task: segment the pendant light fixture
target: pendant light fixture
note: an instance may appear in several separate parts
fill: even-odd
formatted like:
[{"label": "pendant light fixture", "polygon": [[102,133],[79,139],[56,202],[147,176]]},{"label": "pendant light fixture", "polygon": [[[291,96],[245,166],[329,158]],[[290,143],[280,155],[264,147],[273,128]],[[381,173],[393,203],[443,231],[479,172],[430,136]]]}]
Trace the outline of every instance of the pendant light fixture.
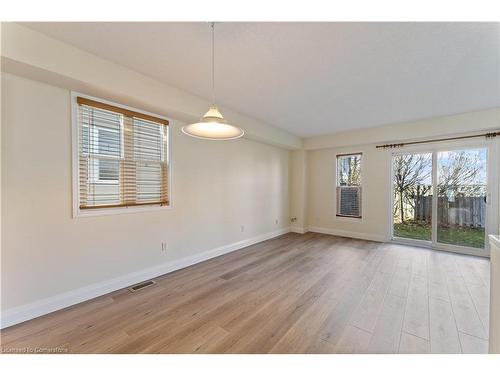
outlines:
[{"label": "pendant light fixture", "polygon": [[211,23],[212,39],[212,105],[200,120],[199,122],[182,127],[182,132],[190,136],[203,139],[216,140],[227,140],[239,138],[243,136],[244,132],[241,128],[228,124],[225,120],[215,104],[215,85],[214,52],[214,22]]}]

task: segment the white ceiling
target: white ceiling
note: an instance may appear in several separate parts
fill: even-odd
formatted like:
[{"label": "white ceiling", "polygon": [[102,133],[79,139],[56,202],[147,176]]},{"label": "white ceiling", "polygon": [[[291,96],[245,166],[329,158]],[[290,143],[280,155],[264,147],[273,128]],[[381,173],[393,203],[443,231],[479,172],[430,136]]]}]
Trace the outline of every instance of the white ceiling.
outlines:
[{"label": "white ceiling", "polygon": [[[498,105],[499,24],[494,23],[218,23],[216,27],[216,81],[217,101],[223,105],[301,136],[311,136],[490,108]],[[28,27],[202,97],[210,98],[210,29],[208,23],[26,23]]]}]

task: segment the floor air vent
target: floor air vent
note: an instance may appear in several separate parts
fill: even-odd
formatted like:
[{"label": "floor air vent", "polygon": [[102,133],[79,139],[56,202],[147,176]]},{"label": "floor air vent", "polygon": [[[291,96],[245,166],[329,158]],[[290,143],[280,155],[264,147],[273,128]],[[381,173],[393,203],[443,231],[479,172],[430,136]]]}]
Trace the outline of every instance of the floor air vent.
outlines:
[{"label": "floor air vent", "polygon": [[156,282],[152,280],[148,280],[132,286],[127,289],[132,292],[136,292],[153,285],[157,283]]}]

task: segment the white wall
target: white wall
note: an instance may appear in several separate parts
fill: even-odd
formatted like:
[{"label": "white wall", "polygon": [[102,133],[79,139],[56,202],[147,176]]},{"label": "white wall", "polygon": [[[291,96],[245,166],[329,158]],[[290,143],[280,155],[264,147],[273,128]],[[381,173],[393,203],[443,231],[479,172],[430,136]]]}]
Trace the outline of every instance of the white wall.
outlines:
[{"label": "white wall", "polygon": [[[387,222],[386,218],[388,199],[388,179],[387,156],[386,152],[375,149],[375,145],[366,145],[341,148],[334,148],[309,151],[308,160],[308,226],[314,231],[327,229],[337,234],[380,241],[384,241],[387,230]],[[362,152],[362,219],[342,218],[336,217],[336,154]]]},{"label": "white wall", "polygon": [[324,148],[343,147],[357,145],[378,143],[379,144],[405,142],[409,140],[419,140],[466,134],[474,132],[481,132],[499,128],[500,122],[500,112],[499,108],[492,108],[484,110],[431,118],[408,122],[385,125],[359,130],[348,131],[334,134],[308,138],[303,140],[303,149],[310,150]]},{"label": "white wall", "polygon": [[307,151],[303,150],[295,150],[290,152],[290,201],[289,205],[290,213],[290,218],[295,220],[291,224],[291,230],[298,233],[305,233],[307,230],[307,215],[308,205],[307,188],[308,184],[307,155]]},{"label": "white wall", "polygon": [[[389,235],[390,199],[390,173],[389,166],[391,155],[391,150],[376,149],[378,143],[389,143],[401,140],[429,139],[433,137],[452,136],[466,133],[471,134],[481,130],[490,131],[499,127],[498,110],[481,111],[400,124],[391,125],[354,132],[339,133],[335,136],[316,137],[303,140],[307,150],[307,171],[308,175],[307,188],[307,219],[309,230],[380,241],[386,241]],[[362,152],[362,220],[336,217],[336,154]],[[481,138],[476,141],[499,145],[500,141]],[[494,157],[490,162],[497,166],[499,165],[498,157]],[[291,170],[295,169],[296,165],[291,165]],[[291,192],[296,188],[291,187]]]},{"label": "white wall", "polygon": [[[6,312],[69,291],[190,256],[242,240],[288,230],[288,180],[289,151],[246,139],[226,142],[214,142],[199,140],[183,135],[180,131],[181,123],[174,119],[171,123],[172,134],[173,208],[159,211],[72,219],[70,94],[68,90],[9,74],[2,73],[2,255],[2,311]],[[167,241],[168,251],[163,255],[161,251],[161,241]]]},{"label": "white wall", "polygon": [[[224,109],[225,117],[246,129],[248,138],[230,142],[209,142],[186,137],[180,131],[181,121],[195,120],[207,108],[207,101],[179,90],[18,25],[3,23],[1,28],[2,66],[2,80],[1,178],[2,312],[26,318],[31,314],[56,308],[77,295],[93,296],[91,292],[83,295],[80,289],[109,280],[119,280],[94,289],[96,295],[134,278],[119,278],[132,273],[138,278],[172,268],[162,266],[180,259],[197,260],[208,250],[223,247],[224,251],[288,230],[290,216],[298,219],[293,225],[297,231],[312,229],[343,235],[380,240],[385,239],[388,231],[388,173],[386,152],[375,149],[375,144],[493,129],[499,126],[499,111],[495,109],[311,138],[303,140],[286,132],[230,110]],[[71,184],[70,89],[151,111],[172,118],[173,210],[74,219],[71,218]],[[335,218],[335,154],[363,151],[363,219],[359,221]],[[161,241],[167,241],[168,252],[161,254]]]},{"label": "white wall", "polygon": [[[2,208],[2,154],[1,149],[2,139],[1,135],[3,126],[2,125],[2,95],[1,84],[3,77],[1,73],[1,65],[2,63],[0,59],[0,272],[1,270],[1,253],[2,231],[2,214],[1,216]],[[2,289],[2,279],[0,274],[0,293]],[[2,51],[2,46],[1,42],[0,43],[0,56]],[[0,312],[2,309],[1,297],[0,299]],[[0,26],[0,41],[1,41],[1,34],[2,29]]]},{"label": "white wall", "polygon": [[[211,102],[171,86],[162,83],[130,69],[103,59],[84,51],[17,24],[1,22],[2,67],[3,71],[41,81],[60,87],[66,88],[120,103],[125,102],[130,106],[191,123],[197,120],[205,113]],[[245,138],[291,149],[299,149],[303,145],[300,138],[285,131],[242,114],[225,107],[219,107],[229,123],[236,124],[245,130]]]}]

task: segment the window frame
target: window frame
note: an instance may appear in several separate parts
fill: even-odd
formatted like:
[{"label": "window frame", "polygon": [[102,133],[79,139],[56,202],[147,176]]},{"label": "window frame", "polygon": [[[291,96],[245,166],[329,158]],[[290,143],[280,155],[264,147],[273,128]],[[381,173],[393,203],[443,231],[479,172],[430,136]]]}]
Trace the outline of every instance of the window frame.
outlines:
[{"label": "window frame", "polygon": [[[350,152],[348,153],[336,154],[335,159],[335,218],[338,220],[357,221],[362,222],[363,218],[363,210],[364,201],[363,196],[364,192],[363,185],[363,152]],[[343,215],[338,213],[339,189],[344,187],[358,187],[360,190],[360,216]],[[349,156],[360,156],[360,170],[359,185],[340,185],[340,181],[339,158]]]},{"label": "window frame", "polygon": [[[173,170],[172,155],[171,128],[167,126],[167,147],[166,156],[168,163],[168,168],[167,185],[169,201],[168,205],[147,205],[116,207],[108,207],[88,209],[80,209],[79,178],[79,145],[78,108],[77,97],[81,97],[87,99],[96,101],[113,106],[166,120],[172,124],[172,120],[166,117],[136,108],[96,97],[91,96],[75,91],[71,91],[71,127],[72,141],[71,145],[72,151],[72,206],[73,204],[72,214],[73,218],[112,215],[163,210],[168,210],[173,208],[173,199],[172,178]],[[104,183],[116,183],[114,182],[101,182]]]}]

